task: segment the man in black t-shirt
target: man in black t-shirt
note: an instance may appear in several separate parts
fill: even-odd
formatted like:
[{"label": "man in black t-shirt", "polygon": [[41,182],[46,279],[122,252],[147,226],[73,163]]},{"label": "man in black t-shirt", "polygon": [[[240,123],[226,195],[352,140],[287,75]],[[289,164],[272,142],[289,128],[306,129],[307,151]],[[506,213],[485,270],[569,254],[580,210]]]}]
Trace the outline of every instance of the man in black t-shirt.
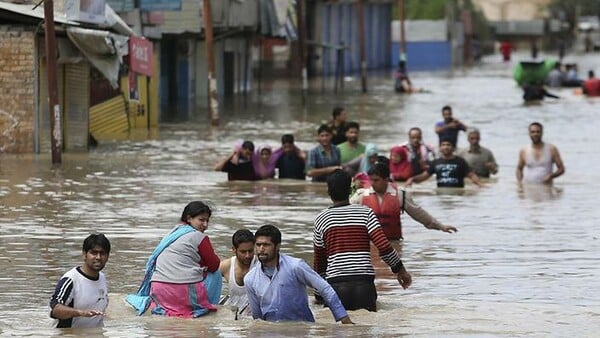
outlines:
[{"label": "man in black t-shirt", "polygon": [[329,124],[330,130],[331,128],[332,136],[331,143],[335,145],[342,144],[340,143],[346,142],[346,135],[345,137],[347,114],[345,108],[341,107],[334,107],[332,114],[332,119]]},{"label": "man in black t-shirt", "polygon": [[482,185],[478,177],[471,169],[465,160],[458,156],[454,155],[454,145],[451,140],[445,138],[440,141],[440,157],[432,162],[429,166],[428,170],[418,175],[412,177],[406,181],[406,186],[410,185],[414,182],[418,183],[424,181],[434,174],[436,175],[437,185],[439,187],[456,187],[460,188],[464,187],[464,178],[469,177],[474,184],[481,187]]},{"label": "man in black t-shirt", "polygon": [[276,167],[279,171],[278,176],[279,179],[295,179],[304,180],[306,179],[305,170],[305,166],[306,154],[294,144],[294,136],[290,134],[286,134],[281,137],[283,153],[279,159],[277,160]]},{"label": "man in black t-shirt", "polygon": [[234,149],[233,153],[223,159],[215,165],[215,171],[228,172],[228,181],[241,180],[252,181],[256,179],[252,162],[252,158],[254,150],[254,144],[250,141],[244,141],[240,149]]}]

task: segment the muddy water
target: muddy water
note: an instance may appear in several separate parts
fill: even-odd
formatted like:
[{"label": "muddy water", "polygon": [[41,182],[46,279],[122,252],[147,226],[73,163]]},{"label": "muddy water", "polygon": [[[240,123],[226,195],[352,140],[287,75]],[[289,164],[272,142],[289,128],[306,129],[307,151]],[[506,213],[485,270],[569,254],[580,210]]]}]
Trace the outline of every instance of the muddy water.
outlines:
[{"label": "muddy water", "polygon": [[[484,66],[451,74],[427,73],[413,74],[413,81],[433,93],[399,97],[392,90],[389,75],[369,78],[369,94],[360,94],[358,79],[348,79],[344,94],[312,91],[305,109],[295,86],[281,80],[264,87],[262,95],[226,103],[220,127],[210,127],[204,115],[187,122],[164,125],[147,141],[105,142],[88,154],[65,154],[61,169],[51,168],[49,155],[0,155],[0,336],[45,336],[56,335],[128,337],[167,336],[219,336],[223,337],[326,336],[594,336],[600,328],[600,233],[596,227],[599,210],[596,198],[600,179],[598,154],[599,100],[587,100],[567,89],[556,90],[562,99],[533,106],[523,106],[519,91],[510,76],[512,67],[490,57]],[[406,131],[413,126],[422,126],[427,143],[437,142],[433,129],[443,105],[453,105],[455,117],[482,130],[482,143],[494,152],[501,168],[498,176],[479,189],[470,184],[462,191],[437,190],[432,179],[414,187],[416,201],[439,219],[460,229],[456,235],[430,231],[404,216],[406,242],[402,245],[402,256],[415,281],[410,289],[403,291],[383,268],[378,279],[380,312],[351,312],[355,326],[334,325],[330,312],[314,306],[317,324],[235,321],[228,308],[196,321],[137,316],[121,301],[124,294],[136,291],[145,261],[162,236],[176,223],[184,205],[198,198],[209,202],[216,208],[208,232],[220,257],[228,257],[231,234],[240,227],[255,229],[266,222],[278,225],[284,234],[283,251],[312,262],[311,223],[318,212],[329,204],[324,185],[288,181],[227,182],[224,174],[212,171],[213,165],[243,139],[276,146],[282,133],[294,132],[299,146],[307,150],[314,145],[316,125],[329,118],[332,107],[338,104],[347,107],[351,119],[361,122],[361,140],[375,143],[385,150],[406,139]],[[92,231],[105,232],[114,246],[105,271],[110,281],[111,301],[104,328],[90,331],[60,331],[52,328],[46,303],[60,274],[81,261],[81,241]],[[545,124],[544,140],[558,146],[568,171],[551,189],[535,188],[518,191],[514,177],[518,148],[529,141],[526,126],[535,119]],[[594,66],[594,57],[577,57],[582,72]],[[459,135],[459,148],[467,145],[465,135]]]}]

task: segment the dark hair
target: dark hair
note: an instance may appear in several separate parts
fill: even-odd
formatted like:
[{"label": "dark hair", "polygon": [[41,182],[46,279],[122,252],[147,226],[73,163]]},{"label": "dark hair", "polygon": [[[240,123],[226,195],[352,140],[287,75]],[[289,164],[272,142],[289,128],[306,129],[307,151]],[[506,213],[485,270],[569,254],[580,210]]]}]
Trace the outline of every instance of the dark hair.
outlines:
[{"label": "dark hair", "polygon": [[452,108],[448,105],[444,105],[446,106],[443,106],[441,111],[444,112],[446,110],[450,110],[448,111],[452,112]]},{"label": "dark hair", "polygon": [[260,236],[270,237],[272,242],[272,243],[276,245],[281,243],[281,233],[279,229],[273,225],[269,224],[266,224],[262,226],[255,232],[254,237],[256,238]]},{"label": "dark hair", "polygon": [[98,233],[100,234],[92,234],[90,235],[84,240],[82,248],[83,252],[87,252],[91,250],[96,246],[99,246],[105,250],[107,254],[109,254],[111,249],[111,245],[109,240],[106,238],[104,234]]},{"label": "dark hair", "polygon": [[332,131],[330,127],[326,124],[321,124],[323,125],[320,125],[317,131],[317,135],[321,134],[323,132],[327,132],[331,134],[332,134]]},{"label": "dark hair", "polygon": [[192,218],[202,214],[206,214],[210,217],[212,215],[212,211],[208,205],[201,201],[192,201],[185,207],[181,216],[181,221],[188,224],[188,216]]},{"label": "dark hair", "polygon": [[345,170],[337,169],[328,175],[327,179],[328,193],[332,200],[336,202],[339,201],[343,201],[348,199],[351,191],[351,177]]},{"label": "dark hair", "polygon": [[376,163],[382,163],[387,166],[389,166],[389,162],[390,162],[389,158],[383,155],[379,155],[378,154]]},{"label": "dark hair", "polygon": [[337,118],[345,109],[342,107],[338,106],[333,109],[332,115],[333,119]]},{"label": "dark hair", "polygon": [[360,126],[359,123],[354,121],[349,121],[351,122],[347,122],[344,126],[344,130],[346,133],[349,129],[353,128],[357,128],[355,129],[360,130]]},{"label": "dark hair", "polygon": [[254,234],[253,236],[252,232],[247,229],[239,229],[233,234],[232,239],[232,245],[237,249],[241,243],[251,242],[254,243],[255,241]]},{"label": "dark hair", "polygon": [[449,143],[454,147],[456,147],[456,145],[453,140],[449,137],[448,136],[444,136],[439,139],[439,144],[440,146],[443,142],[447,142]]},{"label": "dark hair", "polygon": [[255,147],[252,141],[244,141],[242,144],[241,148],[243,149],[247,149],[251,151],[254,151]]},{"label": "dark hair", "polygon": [[532,127],[532,126],[536,126],[540,128],[543,132],[543,127],[541,123],[537,122],[532,122],[528,127],[528,129]]},{"label": "dark hair", "polygon": [[281,138],[281,143],[284,144],[288,143],[293,144],[294,142],[294,136],[291,134],[284,134]]},{"label": "dark hair", "polygon": [[377,162],[368,170],[368,174],[369,176],[374,175],[376,175],[382,178],[387,179],[391,176],[390,175],[389,163],[385,163]]},{"label": "dark hair", "polygon": [[408,133],[409,137],[412,131],[418,131],[422,136],[422,132],[421,128],[417,127],[413,127],[409,129]]},{"label": "dark hair", "polygon": [[588,77],[591,78],[595,77],[595,74],[593,70],[589,70],[588,73]]}]

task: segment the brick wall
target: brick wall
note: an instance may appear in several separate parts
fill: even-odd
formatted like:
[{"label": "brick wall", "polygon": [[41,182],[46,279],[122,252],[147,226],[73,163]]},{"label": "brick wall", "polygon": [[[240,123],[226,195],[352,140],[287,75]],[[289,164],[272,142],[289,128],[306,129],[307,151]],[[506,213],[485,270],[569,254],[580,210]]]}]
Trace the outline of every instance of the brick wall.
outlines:
[{"label": "brick wall", "polygon": [[34,51],[35,45],[34,27],[11,25],[0,25],[0,153],[28,153],[33,152],[34,112],[35,103],[34,96],[34,88],[36,84],[34,76],[35,55]]}]

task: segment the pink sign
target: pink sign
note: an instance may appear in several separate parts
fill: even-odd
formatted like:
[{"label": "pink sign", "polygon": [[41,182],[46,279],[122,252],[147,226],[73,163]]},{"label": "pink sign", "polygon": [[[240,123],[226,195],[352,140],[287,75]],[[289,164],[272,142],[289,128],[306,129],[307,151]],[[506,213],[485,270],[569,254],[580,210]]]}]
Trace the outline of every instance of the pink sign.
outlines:
[{"label": "pink sign", "polygon": [[130,67],[132,71],[141,74],[148,76],[153,76],[153,47],[152,42],[142,37],[130,36],[129,41],[129,45]]}]

